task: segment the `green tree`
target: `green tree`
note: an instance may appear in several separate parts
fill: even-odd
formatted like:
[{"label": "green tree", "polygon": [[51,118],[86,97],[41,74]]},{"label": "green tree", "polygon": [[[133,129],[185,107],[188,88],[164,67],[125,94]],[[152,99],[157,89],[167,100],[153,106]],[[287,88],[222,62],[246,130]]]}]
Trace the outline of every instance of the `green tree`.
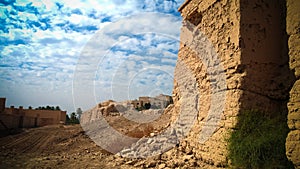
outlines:
[{"label": "green tree", "polygon": [[60,111],[61,110],[59,106],[56,106],[55,110],[59,110]]},{"label": "green tree", "polygon": [[75,112],[72,112],[71,115],[71,121],[75,121],[76,120],[76,116]]},{"label": "green tree", "polygon": [[151,108],[151,104],[149,103],[145,103],[144,108],[146,109],[150,109]]},{"label": "green tree", "polygon": [[79,124],[79,119],[77,117],[75,112],[72,112],[70,116],[70,118],[67,114],[66,120],[67,124]]},{"label": "green tree", "polygon": [[70,122],[70,118],[68,114],[66,114],[66,123],[69,124]]}]

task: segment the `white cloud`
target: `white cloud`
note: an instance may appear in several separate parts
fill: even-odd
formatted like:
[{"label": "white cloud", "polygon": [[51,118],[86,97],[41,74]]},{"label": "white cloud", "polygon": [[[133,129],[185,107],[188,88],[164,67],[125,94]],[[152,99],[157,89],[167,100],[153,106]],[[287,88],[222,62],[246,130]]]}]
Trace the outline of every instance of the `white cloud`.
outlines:
[{"label": "white cloud", "polygon": [[[172,85],[173,81],[169,82],[162,81],[167,77],[144,71],[150,68],[173,74],[176,54],[169,51],[177,51],[178,45],[169,37],[179,38],[179,30],[181,23],[179,16],[166,16],[166,13],[177,11],[178,4],[175,8],[173,3],[156,0],[147,1],[131,0],[123,1],[113,0],[88,0],[84,1],[78,0],[72,1],[66,0],[60,1],[56,0],[26,1],[17,0],[15,4],[25,8],[30,3],[37,9],[39,14],[35,15],[34,12],[19,11],[11,5],[4,8],[11,13],[17,13],[9,16],[1,15],[6,18],[5,29],[1,30],[1,36],[4,40],[1,46],[0,71],[1,86],[0,96],[7,96],[10,103],[20,104],[36,106],[49,103],[58,104],[72,112],[72,84],[73,76],[76,66],[80,68],[83,76],[80,83],[90,85],[89,81],[95,81],[98,98],[105,100],[111,97],[121,98],[129,90],[128,86],[118,95],[112,93],[110,84],[119,85],[125,85],[135,81],[135,77],[140,77],[138,73],[151,79],[159,79],[160,83],[155,84],[162,87],[163,92],[167,90],[165,84]],[[88,99],[80,104],[75,105],[85,109],[94,104]],[[138,89],[129,95],[135,96],[145,94],[145,90]],[[133,15],[143,11],[154,12],[164,12],[165,14],[146,14]],[[103,33],[99,36],[94,34],[96,30],[91,30],[91,26],[98,28]],[[141,78],[142,82],[146,84],[153,83],[148,79]],[[118,50],[111,49],[111,44],[115,44]],[[78,8],[83,14],[74,13]],[[79,96],[85,97],[85,93],[78,93]],[[80,63],[76,64],[80,59],[86,59]],[[98,58],[102,56],[107,56],[102,60]],[[145,86],[141,82],[135,85]],[[149,88],[148,93],[154,89]],[[99,75],[99,80],[94,78]],[[98,52],[106,48],[106,51]],[[87,56],[96,56],[97,57],[84,57]],[[140,36],[131,36],[135,34]]]}]

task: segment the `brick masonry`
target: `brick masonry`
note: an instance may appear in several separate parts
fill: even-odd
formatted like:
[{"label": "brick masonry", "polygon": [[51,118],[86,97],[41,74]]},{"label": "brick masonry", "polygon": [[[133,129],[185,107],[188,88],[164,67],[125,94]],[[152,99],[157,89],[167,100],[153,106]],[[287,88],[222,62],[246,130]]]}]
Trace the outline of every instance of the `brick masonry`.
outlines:
[{"label": "brick masonry", "polygon": [[288,125],[291,130],[287,138],[286,145],[287,153],[287,157],[295,164],[296,168],[300,168],[300,79],[299,81],[300,73],[300,12],[299,14],[300,8],[300,0],[287,0],[287,17],[286,21],[287,25],[288,42],[290,63],[290,68],[294,73],[296,79],[294,84],[290,92],[290,98],[288,104],[288,108],[289,112],[288,117]]},{"label": "brick masonry", "polygon": [[[181,32],[181,43],[179,51],[178,60],[184,62],[193,73],[197,81],[200,95],[199,100],[199,110],[196,123],[185,143],[181,145],[184,149],[194,149],[196,153],[196,158],[201,160],[205,163],[217,167],[225,166],[228,162],[226,156],[226,143],[224,139],[230,130],[234,128],[237,115],[247,109],[256,109],[276,115],[282,114],[288,115],[288,123],[291,131],[287,139],[287,156],[294,163],[296,167],[300,167],[300,146],[299,142],[300,138],[300,118],[299,114],[300,108],[300,87],[299,76],[300,66],[299,62],[300,32],[300,1],[296,0],[276,0],[276,2],[268,0],[193,0],[187,0],[179,9],[184,20],[192,24],[193,28],[184,29],[184,25]],[[203,63],[204,56],[199,57],[199,52],[189,45],[188,41],[191,40],[199,46],[203,45],[201,42],[203,35],[195,35],[195,31],[200,31],[211,43],[218,56],[220,63],[224,69],[226,78],[226,97],[225,108],[220,121],[212,136],[204,144],[199,144],[199,134],[204,129],[203,125],[207,119],[207,115],[211,106],[210,103],[212,97],[211,90],[211,82],[215,80],[208,77],[208,70],[213,68]],[[174,99],[175,109],[180,107],[181,103],[181,98],[178,86],[175,81],[174,94]],[[293,87],[289,95],[291,85]],[[297,80],[294,84],[296,75]]]}]

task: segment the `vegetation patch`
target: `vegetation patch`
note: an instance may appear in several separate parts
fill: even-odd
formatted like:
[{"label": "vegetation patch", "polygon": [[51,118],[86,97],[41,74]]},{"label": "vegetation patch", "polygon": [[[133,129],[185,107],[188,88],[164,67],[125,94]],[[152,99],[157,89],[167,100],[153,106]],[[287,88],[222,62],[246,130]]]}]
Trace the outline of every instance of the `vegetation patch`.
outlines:
[{"label": "vegetation patch", "polygon": [[278,115],[275,117],[270,116],[265,113],[255,110],[251,110],[240,113],[236,127],[231,133],[228,139],[228,146],[229,152],[228,157],[231,161],[233,168],[250,169],[262,169],[260,168],[269,169],[284,169],[293,168],[292,162],[288,161],[286,156],[285,141],[289,130],[287,124],[285,115]]},{"label": "vegetation patch", "polygon": [[75,113],[74,111],[72,114],[71,112],[70,118],[68,114],[66,114],[66,124],[79,124],[80,122],[80,121],[76,114]]}]

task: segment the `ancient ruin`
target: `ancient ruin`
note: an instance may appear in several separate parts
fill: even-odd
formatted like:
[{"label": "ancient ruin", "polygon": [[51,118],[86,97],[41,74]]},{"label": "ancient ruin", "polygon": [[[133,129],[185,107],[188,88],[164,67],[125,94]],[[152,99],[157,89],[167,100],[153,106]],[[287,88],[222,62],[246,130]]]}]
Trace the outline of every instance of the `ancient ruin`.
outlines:
[{"label": "ancient ruin", "polygon": [[288,125],[291,130],[287,138],[286,146],[287,150],[287,157],[295,164],[296,168],[300,168],[300,79],[299,81],[300,75],[300,18],[300,1],[294,0],[287,0],[287,14],[286,23],[287,25],[286,30],[288,35],[289,61],[290,68],[293,72],[296,79],[290,92],[290,97],[288,104],[288,112],[289,110],[288,119]]},{"label": "ancient ruin", "polygon": [[[300,40],[299,36],[300,16],[300,2],[296,0],[278,0],[274,1],[262,0],[208,0],[204,1],[200,0],[187,0],[179,9],[185,22],[193,25],[187,28],[184,26],[181,33],[181,43],[179,53],[178,60],[186,64],[193,73],[199,85],[198,89],[201,94],[199,100],[200,108],[196,124],[187,140],[188,146],[195,150],[197,159],[201,159],[205,163],[213,165],[217,167],[225,166],[228,162],[226,157],[227,151],[224,139],[228,131],[234,129],[239,114],[245,110],[256,109],[274,116],[278,116],[282,115],[286,117],[288,112],[288,123],[291,130],[286,142],[287,154],[288,158],[293,162],[297,169],[300,167],[300,141],[299,136],[300,132],[299,123],[300,118],[299,113],[299,72]],[[210,79],[208,71],[215,68],[205,64],[198,56],[204,53],[198,53],[197,48],[191,47],[189,40],[195,44],[202,45],[203,38],[197,31],[201,32],[212,44],[214,49],[217,54],[226,76],[226,99],[225,108],[218,126],[213,135],[203,144],[199,144],[198,139],[200,133],[206,120],[212,95],[217,93],[210,93],[211,87],[211,82],[215,79]],[[173,100],[176,108],[180,106],[180,93],[175,86],[174,94],[177,98]]]},{"label": "ancient ruin", "polygon": [[[170,124],[177,124],[184,128],[190,128],[190,122],[194,124],[185,138],[177,145],[178,147],[163,154],[168,162],[165,166],[181,166],[215,168],[222,168],[230,166],[231,162],[228,158],[228,144],[226,140],[232,131],[236,130],[239,117],[243,112],[250,110],[256,110],[267,116],[283,118],[284,124],[288,123],[291,131],[286,140],[286,154],[288,159],[293,162],[296,169],[300,167],[300,156],[299,97],[299,62],[300,50],[299,45],[300,1],[294,0],[278,0],[274,1],[262,0],[186,0],[179,9],[183,18],[183,23],[180,40],[180,46],[174,84],[173,95],[174,104],[168,109],[167,113],[172,115]],[[135,151],[147,156],[147,152],[154,153],[144,148],[140,144],[136,144],[120,153],[125,156]],[[142,97],[138,100],[131,102],[136,108],[149,102],[149,98]],[[178,139],[183,132],[176,128],[165,138]],[[162,147],[162,139],[153,139],[150,146]],[[176,121],[178,115],[184,111],[191,113],[185,116],[182,121]],[[192,79],[186,79],[191,73]],[[221,111],[220,115],[214,112]],[[195,110],[197,115],[192,115]],[[195,84],[191,81],[195,78]],[[97,114],[95,110],[91,114]],[[284,121],[286,117],[288,122]],[[196,99],[195,103],[191,102]]]},{"label": "ancient ruin", "polygon": [[5,108],[5,106],[6,98],[0,98],[0,122],[1,122],[0,126],[0,130],[14,129],[19,128],[24,128],[37,127],[56,124],[65,123],[66,119],[66,111],[54,110],[43,110],[25,109],[21,106],[18,108],[14,108],[16,107],[12,106],[9,108]]},{"label": "ancient ruin", "polygon": [[[160,168],[206,168],[210,169],[221,168],[232,168],[232,163],[228,156],[228,138],[233,131],[238,131],[239,118],[247,111],[252,110],[273,118],[277,117],[281,118],[289,133],[283,141],[286,152],[283,153],[295,168],[300,168],[300,23],[300,0],[186,0],[179,9],[183,18],[183,23],[180,40],[180,46],[175,74],[174,86],[172,98],[161,95],[161,99],[151,101],[151,97],[141,97],[137,100],[118,103],[110,100],[98,104],[93,108],[82,114],[81,122],[83,126],[52,126],[40,130],[34,129],[30,131],[28,135],[16,135],[0,139],[0,157],[3,162],[4,166],[24,165],[30,168],[42,165],[51,168]],[[65,112],[58,111],[26,110],[22,108],[5,108],[5,99],[0,99],[0,120],[7,122],[5,126],[20,127],[59,123],[64,120]],[[164,106],[172,102],[162,113],[153,109],[140,111],[134,110],[143,106],[147,103]],[[142,122],[137,120],[147,120],[147,113],[157,115],[157,120]],[[35,153],[34,159],[26,153]],[[36,153],[40,148],[44,154]],[[11,144],[11,138],[18,140]],[[29,160],[22,164],[22,159]],[[251,120],[244,125],[250,125]],[[26,146],[25,142],[31,143]]]},{"label": "ancient ruin", "polygon": [[[81,124],[85,124],[95,120],[100,119],[104,116],[109,116],[122,115],[135,112],[135,111],[140,110],[150,109],[151,110],[145,112],[157,111],[165,109],[167,106],[173,103],[172,97],[167,95],[161,94],[155,97],[143,96],[139,97],[139,99],[123,101],[121,102],[117,102],[112,100],[108,100],[100,103],[95,107],[91,109],[86,111],[82,114],[81,123]],[[148,108],[144,107],[148,104],[150,104]]]},{"label": "ancient ruin", "polygon": [[173,103],[172,97],[167,95],[161,94],[155,97],[146,97],[148,96],[139,97],[139,99],[137,100],[132,100],[131,103],[133,106],[133,107],[137,109],[138,108],[144,107],[147,103],[151,105],[152,108],[158,108],[162,109],[166,108],[169,104]]}]

